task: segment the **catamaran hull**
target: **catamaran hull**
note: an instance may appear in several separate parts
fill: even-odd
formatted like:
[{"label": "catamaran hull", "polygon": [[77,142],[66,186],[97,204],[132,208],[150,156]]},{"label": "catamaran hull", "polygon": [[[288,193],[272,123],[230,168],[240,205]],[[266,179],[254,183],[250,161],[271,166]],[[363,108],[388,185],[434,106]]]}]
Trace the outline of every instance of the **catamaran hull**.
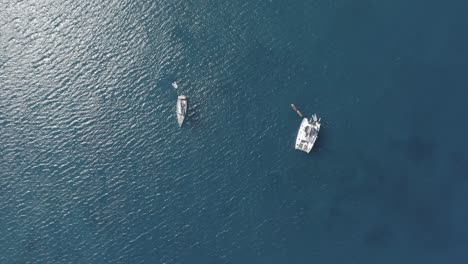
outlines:
[{"label": "catamaran hull", "polygon": [[318,137],[318,135],[320,128],[320,124],[319,120],[317,120],[315,114],[314,116],[314,120],[309,120],[306,118],[304,118],[298,131],[297,137],[296,138],[295,149],[296,149],[309,153],[312,149]]}]

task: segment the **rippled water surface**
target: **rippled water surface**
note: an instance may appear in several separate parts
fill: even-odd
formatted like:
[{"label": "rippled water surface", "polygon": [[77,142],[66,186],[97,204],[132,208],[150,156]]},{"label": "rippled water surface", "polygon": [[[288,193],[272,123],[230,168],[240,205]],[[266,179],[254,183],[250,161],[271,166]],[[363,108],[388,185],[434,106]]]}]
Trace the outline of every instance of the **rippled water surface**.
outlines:
[{"label": "rippled water surface", "polygon": [[[433,1],[300,1],[188,1],[0,0],[0,263],[404,263],[465,263],[468,245],[467,169],[466,75],[468,52],[466,2],[454,0],[449,4]],[[317,112],[324,120],[318,144],[309,155],[293,150],[296,131],[301,121],[289,107],[294,102],[307,116]],[[189,115],[182,129],[177,126],[174,104],[179,93],[189,97]],[[175,80],[180,85],[176,91],[170,84]]]}]

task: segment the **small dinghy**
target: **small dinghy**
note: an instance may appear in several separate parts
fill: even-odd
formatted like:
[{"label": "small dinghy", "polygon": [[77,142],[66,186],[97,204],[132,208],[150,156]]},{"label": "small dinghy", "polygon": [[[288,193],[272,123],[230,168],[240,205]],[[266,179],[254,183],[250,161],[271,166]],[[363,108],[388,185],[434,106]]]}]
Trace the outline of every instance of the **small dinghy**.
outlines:
[{"label": "small dinghy", "polygon": [[172,87],[175,89],[179,88],[178,87],[178,85],[175,81],[173,82],[172,83]]},{"label": "small dinghy", "polygon": [[179,126],[183,126],[182,125],[187,113],[187,99],[185,95],[179,95],[178,98],[176,107],[177,119]]},{"label": "small dinghy", "polygon": [[293,109],[294,110],[295,110],[297,114],[301,117],[303,117],[303,116],[300,110],[293,104],[291,104],[291,106]]}]

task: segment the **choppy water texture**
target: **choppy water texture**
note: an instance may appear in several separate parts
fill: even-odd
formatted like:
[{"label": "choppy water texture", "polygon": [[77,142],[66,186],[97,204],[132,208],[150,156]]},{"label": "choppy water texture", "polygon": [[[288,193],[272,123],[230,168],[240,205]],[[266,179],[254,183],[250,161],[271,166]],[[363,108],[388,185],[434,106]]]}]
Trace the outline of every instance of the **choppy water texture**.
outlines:
[{"label": "choppy water texture", "polygon": [[[307,1],[142,1],[0,0],[0,263],[178,263],[465,263],[468,256],[468,186],[466,100],[468,52],[466,1],[375,1],[329,0]],[[318,113],[324,121],[317,147],[308,155],[292,149],[299,120],[288,104],[294,103],[306,114]],[[176,123],[175,104],[177,93],[189,96],[189,119],[181,129]],[[180,87],[176,90],[169,84],[176,79]]]}]

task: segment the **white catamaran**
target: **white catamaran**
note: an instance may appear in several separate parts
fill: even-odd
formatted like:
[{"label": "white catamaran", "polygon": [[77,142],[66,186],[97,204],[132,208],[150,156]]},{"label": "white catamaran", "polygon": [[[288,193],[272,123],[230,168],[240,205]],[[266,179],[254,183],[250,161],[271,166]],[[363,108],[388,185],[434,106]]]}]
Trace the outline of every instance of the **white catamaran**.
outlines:
[{"label": "white catamaran", "polygon": [[321,126],[320,121],[321,119],[314,114],[311,119],[304,118],[300,126],[297,136],[295,145],[295,149],[298,149],[305,152],[309,153],[313,147],[316,140],[317,140],[319,131]]},{"label": "white catamaran", "polygon": [[185,95],[179,95],[178,98],[176,107],[177,119],[179,126],[182,126],[184,120],[186,116],[187,112],[188,105],[187,104],[187,99]]}]

